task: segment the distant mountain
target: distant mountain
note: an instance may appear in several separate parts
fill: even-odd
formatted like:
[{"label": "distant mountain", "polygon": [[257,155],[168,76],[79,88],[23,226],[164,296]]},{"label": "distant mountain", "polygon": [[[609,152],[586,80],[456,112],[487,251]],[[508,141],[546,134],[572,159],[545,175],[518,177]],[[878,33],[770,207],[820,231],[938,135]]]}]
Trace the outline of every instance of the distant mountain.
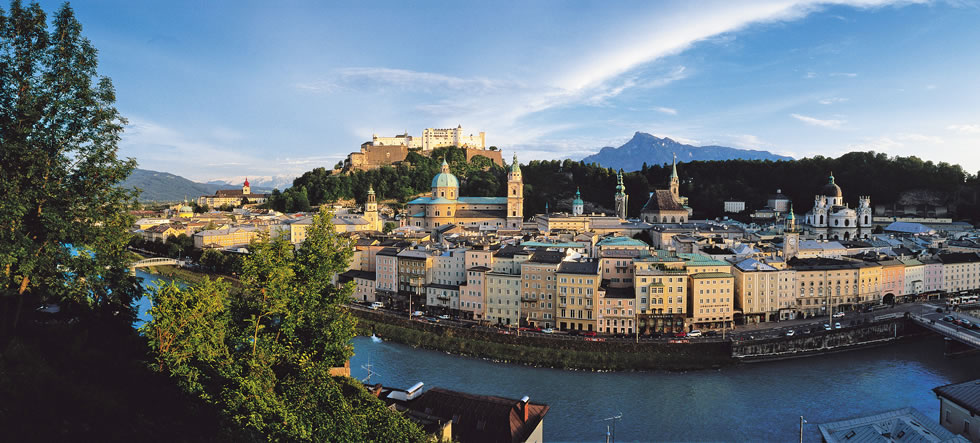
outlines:
[{"label": "distant mountain", "polygon": [[720,146],[694,146],[680,143],[669,138],[659,138],[650,134],[640,132],[636,132],[631,140],[619,147],[604,147],[597,153],[583,158],[584,163],[597,163],[604,167],[629,171],[641,170],[643,162],[652,165],[670,164],[675,153],[679,162],[740,159],[749,160],[793,160],[789,157],[773,154],[767,151],[739,149]]},{"label": "distant mountain", "polygon": [[[137,188],[141,190],[140,201],[180,201],[186,198],[190,201],[195,200],[202,195],[213,195],[217,189],[240,189],[241,185],[213,184],[198,183],[170,173],[139,169],[135,169],[132,174],[119,186],[127,188]],[[261,193],[271,191],[266,189],[258,188],[250,182],[253,192]]]},{"label": "distant mountain", "polygon": [[241,186],[246,178],[249,180],[251,187],[255,188],[272,189],[276,189],[283,190],[292,186],[293,181],[296,177],[292,175],[277,175],[273,176],[239,176],[213,179],[208,181],[208,184],[227,186]]}]

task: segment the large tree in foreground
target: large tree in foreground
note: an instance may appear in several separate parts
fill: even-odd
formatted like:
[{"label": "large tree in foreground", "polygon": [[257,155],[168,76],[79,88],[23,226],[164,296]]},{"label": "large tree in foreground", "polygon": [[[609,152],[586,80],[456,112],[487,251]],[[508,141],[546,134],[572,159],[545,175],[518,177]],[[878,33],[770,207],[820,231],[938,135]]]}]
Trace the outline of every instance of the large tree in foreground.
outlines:
[{"label": "large tree in foreground", "polygon": [[116,186],[135,168],[135,160],[117,158],[117,146],[125,121],[114,107],[115,93],[111,81],[97,73],[97,51],[81,33],[81,26],[66,3],[50,21],[37,3],[26,6],[15,0],[7,11],[0,9],[0,277],[0,332],[15,328],[27,297],[33,302],[55,301],[79,317],[104,316],[128,321],[132,318],[131,299],[138,292],[126,271],[127,205],[135,196]]},{"label": "large tree in foreground", "polygon": [[356,380],[330,376],[330,368],[343,365],[353,354],[354,319],[343,304],[350,302],[353,286],[332,284],[335,276],[345,270],[353,252],[349,241],[336,234],[328,211],[315,215],[302,245],[297,251],[285,237],[264,237],[252,243],[242,265],[242,296],[229,297],[228,288],[220,279],[185,288],[172,285],[150,291],[154,306],[150,312],[152,320],[140,329],[149,341],[155,360],[150,366],[175,378],[186,390],[219,407],[243,427],[274,441],[416,441],[425,438],[415,425],[367,394]]}]

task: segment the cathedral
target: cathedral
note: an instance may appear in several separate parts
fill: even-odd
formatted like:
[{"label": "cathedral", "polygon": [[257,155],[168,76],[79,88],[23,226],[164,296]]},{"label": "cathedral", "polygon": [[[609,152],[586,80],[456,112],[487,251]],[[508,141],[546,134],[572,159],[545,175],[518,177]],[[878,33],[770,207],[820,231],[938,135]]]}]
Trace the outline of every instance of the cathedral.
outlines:
[{"label": "cathedral", "polygon": [[869,238],[872,231],[872,211],[869,196],[860,196],[858,200],[858,207],[854,209],[848,207],[844,202],[842,190],[835,182],[835,178],[831,172],[828,182],[815,197],[814,208],[805,215],[805,231],[808,237],[823,240],[845,240],[863,238]]},{"label": "cathedral", "polygon": [[407,203],[408,215],[403,224],[429,231],[441,226],[451,224],[468,228],[502,230],[520,230],[523,226],[523,183],[520,167],[515,154],[507,179],[507,195],[503,197],[464,197],[459,195],[459,182],[456,176],[451,173],[448,163],[443,161],[440,172],[431,181],[431,196],[417,198]]}]

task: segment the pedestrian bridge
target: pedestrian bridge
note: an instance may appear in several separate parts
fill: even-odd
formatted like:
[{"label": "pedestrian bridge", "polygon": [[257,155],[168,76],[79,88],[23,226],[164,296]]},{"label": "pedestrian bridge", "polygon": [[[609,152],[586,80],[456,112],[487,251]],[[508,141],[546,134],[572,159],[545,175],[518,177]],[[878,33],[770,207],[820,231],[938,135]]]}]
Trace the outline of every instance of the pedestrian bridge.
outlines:
[{"label": "pedestrian bridge", "polygon": [[944,336],[976,349],[980,349],[980,331],[963,328],[952,323],[943,321],[940,319],[929,318],[919,315],[910,315],[911,319],[917,324],[925,328]]},{"label": "pedestrian bridge", "polygon": [[170,258],[163,258],[159,257],[157,258],[149,258],[141,260],[131,264],[129,267],[131,273],[134,272],[136,268],[143,268],[155,266],[167,265],[182,266],[184,261]]}]

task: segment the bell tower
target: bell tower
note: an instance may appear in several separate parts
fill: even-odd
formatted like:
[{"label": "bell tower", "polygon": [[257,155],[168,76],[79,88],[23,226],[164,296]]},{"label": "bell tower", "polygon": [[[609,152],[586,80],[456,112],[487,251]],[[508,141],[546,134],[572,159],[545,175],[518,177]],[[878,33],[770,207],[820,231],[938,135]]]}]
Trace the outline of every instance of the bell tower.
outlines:
[{"label": "bell tower", "polygon": [[364,217],[372,226],[372,230],[380,230],[378,225],[379,225],[378,209],[375,192],[373,188],[373,183],[369,187],[366,203],[364,206]]},{"label": "bell tower", "polygon": [[672,173],[671,174],[669,184],[669,189],[673,197],[674,201],[679,203],[681,201],[679,193],[679,178],[676,167],[676,154],[674,154],[673,157]]},{"label": "bell tower", "polygon": [[523,221],[523,186],[522,175],[519,163],[515,153],[510,171],[507,178],[507,206],[506,221],[508,229],[521,230]]},{"label": "bell tower", "polygon": [[621,219],[627,219],[628,196],[625,192],[625,187],[622,175],[623,171],[621,168],[617,173],[617,182],[615,198],[615,207],[617,216]]},{"label": "bell tower", "polygon": [[250,185],[248,179],[246,178],[243,185],[242,189],[242,193],[243,195],[247,195],[251,194],[250,189]]},{"label": "bell tower", "polygon": [[783,254],[783,259],[788,261],[789,260],[797,255],[799,251],[799,232],[796,227],[796,219],[791,202],[789,212],[786,218],[784,231]]}]

